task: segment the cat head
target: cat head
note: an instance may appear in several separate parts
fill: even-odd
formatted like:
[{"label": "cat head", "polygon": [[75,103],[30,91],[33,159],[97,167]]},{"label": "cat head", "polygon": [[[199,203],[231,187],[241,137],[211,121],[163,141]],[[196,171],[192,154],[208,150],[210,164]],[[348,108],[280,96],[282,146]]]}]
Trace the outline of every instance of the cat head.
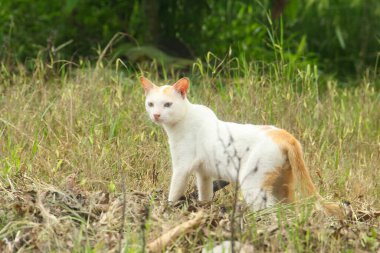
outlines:
[{"label": "cat head", "polygon": [[145,77],[140,77],[141,84],[145,91],[146,98],[145,102],[145,106],[151,120],[157,124],[168,125],[173,125],[180,121],[186,115],[189,103],[187,99],[187,94],[189,87],[190,82],[188,78],[182,78],[172,85],[157,86]]}]

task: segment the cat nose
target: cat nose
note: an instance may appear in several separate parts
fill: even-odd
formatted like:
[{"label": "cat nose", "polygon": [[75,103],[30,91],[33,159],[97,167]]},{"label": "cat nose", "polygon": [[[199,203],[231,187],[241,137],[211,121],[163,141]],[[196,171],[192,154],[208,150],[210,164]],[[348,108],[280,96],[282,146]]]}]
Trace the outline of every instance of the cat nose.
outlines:
[{"label": "cat nose", "polygon": [[153,114],[155,120],[158,120],[160,118],[160,114]]}]

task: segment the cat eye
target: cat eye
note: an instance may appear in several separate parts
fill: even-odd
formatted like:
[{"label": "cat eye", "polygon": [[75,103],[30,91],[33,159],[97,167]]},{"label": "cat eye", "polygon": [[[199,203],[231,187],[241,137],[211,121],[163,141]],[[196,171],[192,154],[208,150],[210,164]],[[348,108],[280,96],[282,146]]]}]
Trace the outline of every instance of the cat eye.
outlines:
[{"label": "cat eye", "polygon": [[148,105],[149,107],[153,107],[154,104],[151,102],[149,102]]},{"label": "cat eye", "polygon": [[165,107],[169,108],[173,103],[172,102],[168,102],[164,104],[164,108]]}]

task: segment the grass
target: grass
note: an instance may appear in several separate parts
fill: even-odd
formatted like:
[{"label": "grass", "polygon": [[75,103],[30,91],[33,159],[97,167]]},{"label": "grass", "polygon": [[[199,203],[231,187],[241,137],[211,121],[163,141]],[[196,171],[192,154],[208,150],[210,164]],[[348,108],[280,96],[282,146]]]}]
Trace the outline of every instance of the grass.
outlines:
[{"label": "grass", "polygon": [[[198,252],[205,246],[210,247],[231,237],[230,221],[233,199],[233,187],[228,187],[217,193],[213,203],[205,204],[189,200],[176,205],[167,204],[166,200],[171,172],[167,140],[163,130],[149,121],[144,109],[144,94],[136,78],[142,73],[161,84],[173,81],[179,77],[177,72],[158,68],[154,65],[141,66],[141,71],[99,66],[95,69],[84,64],[54,72],[47,64],[37,62],[35,70],[29,74],[21,65],[13,70],[3,65],[0,80],[0,184],[0,252],[24,251],[61,252],[116,252],[122,249],[126,252],[142,252],[146,244],[174,226],[189,219],[192,211],[204,209],[207,216],[202,224],[193,231],[180,237],[169,245],[168,251]],[[190,101],[210,106],[222,120],[259,124],[272,124],[286,129],[295,135],[304,146],[305,158],[314,181],[325,198],[339,202],[348,200],[353,211],[345,221],[322,216],[307,200],[288,206],[278,206],[256,213],[248,211],[239,195],[235,239],[250,244],[259,252],[373,252],[380,249],[380,223],[374,212],[380,209],[380,95],[374,87],[377,80],[369,75],[361,79],[355,88],[341,89],[333,79],[319,80],[318,70],[308,67],[289,74],[285,65],[267,65],[230,60],[221,62],[210,54],[205,64],[200,61],[194,64],[191,75]]]}]

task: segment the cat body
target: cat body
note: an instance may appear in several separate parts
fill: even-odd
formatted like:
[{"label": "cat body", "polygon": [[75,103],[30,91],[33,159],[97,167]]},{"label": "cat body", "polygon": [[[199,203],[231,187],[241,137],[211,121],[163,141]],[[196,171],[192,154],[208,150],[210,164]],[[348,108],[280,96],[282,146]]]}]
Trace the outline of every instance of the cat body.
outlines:
[{"label": "cat body", "polygon": [[297,177],[303,186],[304,191],[309,195],[317,194],[303,160],[301,146],[293,136],[284,130],[271,126],[240,124],[219,120],[212,110],[205,106],[190,103],[187,98],[189,83],[188,78],[182,78],[173,85],[158,87],[142,76],[140,80],[145,91],[146,97],[146,109],[152,121],[162,126],[168,136],[173,168],[168,200],[176,202],[185,192],[190,175],[194,173],[196,177],[199,201],[210,201],[213,196],[213,180],[221,179],[238,184],[248,205],[254,210],[259,210],[270,206],[278,202],[293,202],[294,182]]}]

